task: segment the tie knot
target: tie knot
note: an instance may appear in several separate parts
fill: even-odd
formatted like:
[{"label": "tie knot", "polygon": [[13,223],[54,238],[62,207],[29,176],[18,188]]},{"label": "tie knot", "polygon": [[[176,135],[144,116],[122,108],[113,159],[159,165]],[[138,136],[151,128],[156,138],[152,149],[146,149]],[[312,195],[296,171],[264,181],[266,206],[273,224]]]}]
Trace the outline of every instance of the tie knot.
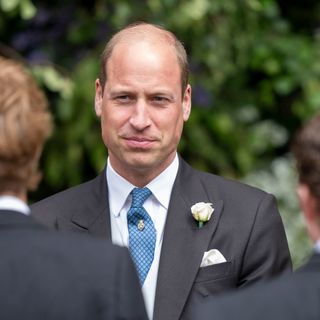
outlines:
[{"label": "tie knot", "polygon": [[145,187],[143,188],[134,188],[131,192],[132,198],[132,202],[131,207],[141,207],[147,198],[151,195],[151,191],[147,188]]}]

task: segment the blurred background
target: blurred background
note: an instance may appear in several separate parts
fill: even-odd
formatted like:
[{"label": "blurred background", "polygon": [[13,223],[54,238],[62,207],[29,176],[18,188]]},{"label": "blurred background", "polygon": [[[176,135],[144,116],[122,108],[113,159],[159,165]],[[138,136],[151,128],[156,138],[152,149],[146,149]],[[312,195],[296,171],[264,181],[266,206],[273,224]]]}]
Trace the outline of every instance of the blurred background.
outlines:
[{"label": "blurred background", "polygon": [[129,23],[140,20],[162,25],[174,32],[184,43],[189,56],[191,74],[190,79],[193,89],[193,111],[185,129],[179,148],[181,155],[196,168],[258,186],[276,196],[285,226],[295,268],[299,267],[311,250],[311,245],[304,230],[295,194],[296,178],[293,162],[289,153],[290,139],[303,122],[320,110],[320,0],[314,0],[158,0],[41,0],[0,0],[0,54],[20,60],[27,64],[48,97],[55,122],[55,131],[45,149],[42,160],[43,180],[38,191],[31,195],[31,200],[35,201],[64,189],[92,178],[104,168],[107,154],[100,136],[100,126],[94,112],[94,81],[98,74],[100,53],[113,32]]}]

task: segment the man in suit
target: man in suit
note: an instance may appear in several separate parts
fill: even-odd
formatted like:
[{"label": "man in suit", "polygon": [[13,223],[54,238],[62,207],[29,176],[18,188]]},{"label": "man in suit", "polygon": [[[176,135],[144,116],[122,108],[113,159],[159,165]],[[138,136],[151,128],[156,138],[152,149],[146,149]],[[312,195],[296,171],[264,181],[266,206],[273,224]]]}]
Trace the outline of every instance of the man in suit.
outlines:
[{"label": "man in suit", "polygon": [[0,248],[1,252],[0,267],[0,318],[13,320],[24,319],[50,319],[113,320],[119,319],[136,320],[147,319],[141,291],[136,273],[127,250],[113,245],[109,242],[77,235],[64,235],[47,229],[30,218],[30,209],[27,205],[27,191],[35,188],[39,180],[38,161],[43,145],[51,130],[51,119],[45,97],[26,70],[18,63],[0,56]]},{"label": "man in suit", "polygon": [[314,252],[306,264],[293,274],[274,279],[267,284],[260,284],[239,292],[215,298],[209,298],[194,309],[191,319],[204,320],[216,319],[225,320],[265,320],[269,319],[280,320],[320,320],[320,115],[317,115],[306,124],[294,139],[292,149],[296,162],[299,176],[298,195],[303,216],[308,233],[314,245]]},{"label": "man in suit", "polygon": [[[93,180],[50,197],[34,205],[35,218],[56,229],[81,232],[108,239],[121,245],[128,246],[138,271],[149,317],[155,320],[175,320],[183,318],[184,311],[194,300],[234,288],[242,287],[291,269],[291,262],[284,230],[273,196],[253,188],[193,169],[177,154],[177,148],[181,135],[184,122],[188,120],[191,109],[191,87],[188,83],[188,65],[186,52],[180,41],[170,32],[158,26],[144,23],[138,23],[127,27],[115,34],[106,46],[102,55],[100,78],[96,80],[95,109],[97,116],[101,118],[102,138],[108,150],[108,161],[105,170]],[[198,203],[196,207],[208,212],[214,210],[209,220],[200,228],[191,213],[191,207]],[[135,191],[149,193],[143,204],[136,209]],[[136,210],[139,214],[131,215]]]}]

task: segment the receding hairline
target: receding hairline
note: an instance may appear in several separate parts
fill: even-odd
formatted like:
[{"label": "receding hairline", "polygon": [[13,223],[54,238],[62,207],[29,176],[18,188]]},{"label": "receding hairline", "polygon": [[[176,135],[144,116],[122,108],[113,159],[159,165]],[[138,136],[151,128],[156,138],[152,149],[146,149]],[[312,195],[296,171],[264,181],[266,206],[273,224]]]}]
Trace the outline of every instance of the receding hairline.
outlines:
[{"label": "receding hairline", "polygon": [[117,33],[113,36],[110,42],[112,41],[114,42],[114,46],[124,41],[135,41],[136,39],[140,41],[142,40],[151,41],[165,41],[165,43],[174,46],[177,39],[173,33],[159,26],[145,23],[137,24],[130,25],[125,28]]},{"label": "receding hairline", "polygon": [[123,44],[129,44],[130,42],[141,41],[145,41],[151,43],[157,43],[161,42],[172,47],[175,53],[181,72],[182,87],[184,92],[188,82],[188,64],[187,55],[184,47],[180,40],[170,31],[158,25],[141,22],[137,22],[126,27],[115,34],[113,36],[106,45],[101,56],[100,77],[103,87],[106,80],[106,71],[107,63],[111,56],[116,46]]}]

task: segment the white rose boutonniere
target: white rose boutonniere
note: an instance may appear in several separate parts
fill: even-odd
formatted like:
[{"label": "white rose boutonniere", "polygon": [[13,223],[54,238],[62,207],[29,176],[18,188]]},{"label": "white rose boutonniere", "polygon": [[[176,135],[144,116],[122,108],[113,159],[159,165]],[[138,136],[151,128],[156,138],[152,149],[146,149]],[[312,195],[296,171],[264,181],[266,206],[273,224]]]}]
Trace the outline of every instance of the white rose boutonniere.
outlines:
[{"label": "white rose boutonniere", "polygon": [[212,203],[208,203],[201,202],[197,203],[191,207],[191,212],[195,220],[198,221],[198,227],[201,228],[204,224],[204,223],[209,221],[214,210],[213,206],[212,208]]}]

